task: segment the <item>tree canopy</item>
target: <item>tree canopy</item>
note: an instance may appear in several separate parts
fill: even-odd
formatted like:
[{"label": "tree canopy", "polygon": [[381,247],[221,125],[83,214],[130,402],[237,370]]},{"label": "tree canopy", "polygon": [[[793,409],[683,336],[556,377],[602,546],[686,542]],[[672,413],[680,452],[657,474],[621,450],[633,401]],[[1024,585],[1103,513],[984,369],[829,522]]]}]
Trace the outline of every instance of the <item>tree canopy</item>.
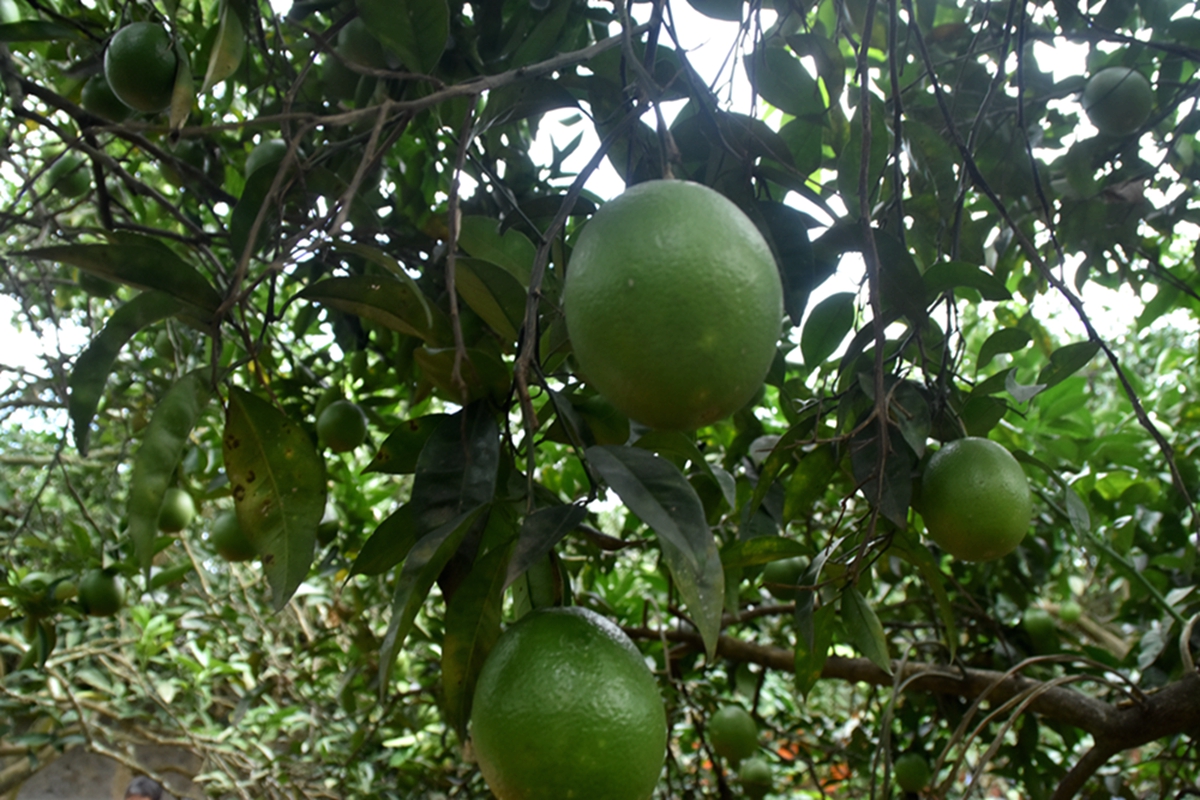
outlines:
[{"label": "tree canopy", "polygon": [[[772,791],[782,796],[896,796],[891,762],[913,752],[931,764],[930,797],[1183,797],[1197,792],[1200,677],[1195,673],[1200,422],[1189,399],[1198,374],[1200,25],[1195,3],[1178,0],[887,0],[658,0],[615,4],[596,0],[0,0],[3,156],[0,160],[0,280],[15,329],[38,338],[42,355],[0,351],[0,795],[68,747],[85,746],[136,767],[135,743],[176,743],[202,755],[204,791],[226,797],[489,797],[470,750],[468,721],[475,679],[503,627],[535,607],[581,604],[620,624],[653,666],[667,711],[670,747],[655,797],[762,796],[764,771],[742,780],[706,737],[706,720],[731,703],[753,713]],[[579,233],[611,193],[594,179],[607,170],[629,185],[666,177],[706,184],[737,204],[768,241],[785,288],[778,350],[763,387],[742,410],[694,432],[652,430],[621,415],[579,372],[564,320],[561,295]],[[921,512],[921,473],[937,448],[965,436],[990,438],[1017,457],[1033,491],[1033,523],[1015,552],[987,562],[963,562],[931,542]],[[231,510],[257,558],[234,564],[215,552],[214,523]],[[198,511],[176,534],[162,531],[160,508],[171,489],[186,491]],[[126,605],[111,618],[76,589],[102,578],[124,586]],[[699,17],[724,51],[697,64],[684,19]],[[336,430],[316,420],[341,400],[362,409],[364,444],[353,411]],[[113,40],[134,23],[143,39]]]}]

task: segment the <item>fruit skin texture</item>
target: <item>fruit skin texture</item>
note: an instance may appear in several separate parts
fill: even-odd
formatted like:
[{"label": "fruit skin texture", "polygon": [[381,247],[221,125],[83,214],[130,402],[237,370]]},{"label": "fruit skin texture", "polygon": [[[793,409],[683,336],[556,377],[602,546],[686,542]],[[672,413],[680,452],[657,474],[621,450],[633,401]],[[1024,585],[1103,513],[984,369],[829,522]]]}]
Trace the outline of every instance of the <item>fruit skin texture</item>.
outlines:
[{"label": "fruit skin texture", "polygon": [[317,430],[320,440],[326,443],[333,452],[337,453],[350,451],[362,444],[365,440],[367,432],[366,418],[358,406],[346,400],[338,400],[329,404],[318,417]]},{"label": "fruit skin texture", "polygon": [[124,604],[125,594],[123,585],[119,577],[105,570],[95,569],[86,573],[79,584],[79,598],[85,612],[91,616],[106,617],[115,615]]},{"label": "fruit skin texture", "polygon": [[738,769],[738,777],[744,793],[755,800],[760,800],[771,791],[773,784],[773,774],[770,766],[763,758],[756,757],[745,760]]},{"label": "fruit skin texture", "polygon": [[476,758],[489,787],[499,800],[647,800],[657,784],[665,758],[667,738],[666,718],[658,688],[639,651],[617,626],[586,608],[543,608],[529,613],[502,634],[479,674],[471,716],[471,736]]},{"label": "fruit skin texture", "polygon": [[227,511],[220,514],[214,522],[209,539],[211,544],[218,554],[227,561],[234,562],[239,562],[251,560],[257,555],[257,551],[253,544],[241,528],[235,512]]},{"label": "fruit skin texture", "polygon": [[191,495],[184,490],[176,487],[166,489],[158,520],[158,526],[161,532],[176,533],[185,529],[195,516],[195,505]]},{"label": "fruit skin texture", "polygon": [[118,30],[109,43],[104,56],[104,75],[113,93],[125,104],[134,110],[146,113],[158,113],[169,106],[174,86],[177,60],[170,37],[162,26],[148,22],[134,22]]},{"label": "fruit skin texture", "polygon": [[1019,463],[1003,446],[984,438],[969,437],[946,443],[928,462],[921,481],[921,513],[930,537],[943,549],[958,559],[968,561],[988,561],[1003,557],[1015,549],[1027,533],[1032,517],[1032,500],[1027,479]]},{"label": "fruit skin texture", "polygon": [[1153,106],[1153,90],[1148,80],[1140,73],[1130,68],[1116,66],[1100,70],[1087,81],[1082,97],[1082,104],[1090,120],[1101,133],[1116,137],[1126,137],[1141,127],[1149,117]]},{"label": "fruit skin texture", "polygon": [[898,757],[893,765],[896,782],[904,792],[919,792],[927,786],[931,777],[931,770],[927,759],[919,753],[909,752]]},{"label": "fruit skin texture", "polygon": [[758,727],[752,716],[739,706],[731,705],[723,707],[711,716],[708,723],[708,734],[709,742],[715,752],[733,763],[737,763],[755,754],[758,750]]},{"label": "fruit skin texture", "polygon": [[577,362],[587,381],[620,411],[643,424],[660,429],[691,430],[726,417],[746,404],[759,389],[774,359],[782,321],[782,288],[772,251],[753,223],[728,199],[708,187],[687,181],[659,180],[637,184],[602,206],[580,234],[569,263],[563,295],[566,323]]}]

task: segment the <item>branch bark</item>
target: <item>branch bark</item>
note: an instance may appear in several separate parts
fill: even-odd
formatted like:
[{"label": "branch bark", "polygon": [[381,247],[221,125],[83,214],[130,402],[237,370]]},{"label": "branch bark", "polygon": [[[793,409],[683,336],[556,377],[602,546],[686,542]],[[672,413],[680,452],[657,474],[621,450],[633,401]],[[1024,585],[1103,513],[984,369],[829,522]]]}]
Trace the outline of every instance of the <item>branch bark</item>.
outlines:
[{"label": "branch bark", "polygon": [[[1052,687],[1040,692],[1028,705],[1027,710],[1083,730],[1094,738],[1096,745],[1071,773],[1103,756],[1104,760],[1116,753],[1167,737],[1200,730],[1200,674],[1192,673],[1155,692],[1111,703],[1067,687]],[[959,668],[935,664],[893,662],[892,668],[911,690],[952,695],[972,699],[984,696],[995,706],[1019,695],[1028,695],[1043,686],[1042,682],[991,670]],[[749,642],[724,634],[718,640],[717,654],[734,661],[747,662],[790,673],[794,671],[794,654],[789,650]],[[821,677],[890,687],[898,680],[866,659],[830,656],[823,669]],[[703,644],[699,634],[675,630],[663,632],[647,628],[624,628],[633,639],[675,641],[703,651]],[[1056,793],[1053,800],[1065,800],[1075,794],[1073,789],[1068,795]],[[1100,761],[1087,769],[1084,780],[1104,762]]]}]

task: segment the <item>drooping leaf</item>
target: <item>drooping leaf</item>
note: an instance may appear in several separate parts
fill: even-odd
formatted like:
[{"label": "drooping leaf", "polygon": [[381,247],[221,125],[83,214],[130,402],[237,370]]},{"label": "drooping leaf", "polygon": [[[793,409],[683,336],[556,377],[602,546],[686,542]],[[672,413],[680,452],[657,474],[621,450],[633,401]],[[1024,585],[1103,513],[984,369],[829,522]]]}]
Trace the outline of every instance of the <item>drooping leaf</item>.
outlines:
[{"label": "drooping leaf", "polygon": [[687,0],[690,6],[703,15],[713,19],[737,22],[741,20],[743,0]]},{"label": "drooping leaf", "polygon": [[440,421],[426,442],[417,461],[411,499],[418,535],[422,536],[469,510],[492,502],[495,493],[500,451],[499,431],[494,413],[483,403],[477,403]]},{"label": "drooping leaf", "polygon": [[408,553],[419,538],[411,504],[406,502],[381,522],[363,545],[350,570],[350,577],[358,574],[375,575],[382,574],[403,561]]},{"label": "drooping leaf", "polygon": [[843,594],[841,608],[842,619],[848,636],[853,644],[867,659],[891,675],[891,666],[886,638],[880,620],[862,593],[854,586],[849,586]]},{"label": "drooping leaf", "polygon": [[746,66],[758,94],[769,103],[784,112],[799,117],[820,118],[825,112],[825,104],[819,86],[798,58],[782,46],[767,45],[760,47],[746,57]]},{"label": "drooping leaf", "polygon": [[713,657],[719,632],[724,593],[724,576],[719,554],[700,499],[680,471],[670,462],[640,448],[609,446],[594,446],[586,450],[587,459],[630,510],[657,534],[666,563],[705,645],[709,658]]},{"label": "drooping leaf", "polygon": [[821,676],[832,643],[834,628],[836,621],[836,605],[827,604],[814,611],[809,609],[809,626],[812,631],[812,637],[797,636],[794,654],[795,690],[800,695],[806,697]]},{"label": "drooping leaf", "polygon": [[1012,295],[998,278],[976,265],[960,261],[941,261],[930,266],[923,276],[928,297],[931,301],[944,292],[961,287],[976,289],[986,300],[999,301],[1012,299]]},{"label": "drooping leaf", "polygon": [[446,46],[449,33],[449,10],[446,0],[356,0],[359,14],[385,49],[397,56],[408,70],[417,73],[429,73],[437,64]]},{"label": "drooping leaf", "polygon": [[783,509],[783,519],[785,523],[808,514],[813,505],[827,490],[836,469],[836,460],[831,445],[826,444],[818,447],[803,457],[788,479],[785,491]]},{"label": "drooping leaf", "polygon": [[912,482],[917,460],[915,455],[898,429],[893,426],[888,427],[889,440],[885,457],[883,476],[879,475],[879,445],[878,426],[873,422],[853,437],[850,444],[853,473],[865,498],[873,505],[878,504],[879,512],[899,527],[905,527],[912,496]]},{"label": "drooping leaf", "polygon": [[1084,341],[1066,345],[1054,351],[1050,356],[1050,363],[1041,370],[1038,377],[1038,383],[1048,388],[1059,383],[1087,365],[1100,349],[1100,343],[1096,341]]},{"label": "drooping leaf", "polygon": [[326,279],[302,291],[299,296],[379,323],[403,334],[417,337],[432,345],[442,346],[454,342],[448,319],[426,299],[411,281],[406,282],[382,276],[351,276]]},{"label": "drooping leaf", "polygon": [[211,390],[208,382],[209,370],[199,370],[187,374],[176,382],[159,401],[144,432],[141,444],[134,457],[129,486],[128,512],[129,516],[128,531],[139,566],[148,577],[155,549],[159,515],[165,493],[171,482],[190,434],[211,398]]},{"label": "drooping leaf", "polygon": [[409,551],[396,583],[388,629],[380,649],[380,695],[385,696],[396,656],[411,629],[414,620],[430,589],[446,564],[458,549],[467,533],[476,523],[488,507],[480,506],[459,514],[423,536]]},{"label": "drooping leaf", "polygon": [[40,20],[23,20],[0,25],[0,42],[25,42],[50,41],[62,39],[75,40],[83,38],[81,32],[73,28],[51,22]]},{"label": "drooping leaf", "polygon": [[469,307],[479,315],[505,343],[515,343],[524,320],[526,292],[524,288],[510,272],[488,261],[477,259],[459,258],[456,262],[456,288]]},{"label": "drooping leaf", "polygon": [[511,548],[507,545],[494,548],[476,562],[473,568],[447,605],[441,662],[443,695],[446,720],[464,739],[476,682],[484,662],[500,635],[506,567]]},{"label": "drooping leaf", "polygon": [[459,235],[459,246],[472,257],[490,262],[503,268],[519,281],[522,286],[527,286],[536,254],[536,246],[520,231],[511,229],[501,232],[494,218],[482,216],[467,216],[462,219]]},{"label": "drooping leaf", "polygon": [[1024,348],[1032,341],[1032,335],[1020,328],[1003,328],[990,335],[981,346],[976,366],[977,372],[987,366],[998,355],[1005,353],[1015,352]]},{"label": "drooping leaf", "polygon": [[181,309],[182,304],[168,295],[154,291],[140,294],[116,310],[103,329],[76,360],[69,381],[68,411],[72,421],[76,446],[82,456],[87,456],[91,425],[115,360],[128,341],[142,328],[173,315]]},{"label": "drooping leaf", "polygon": [[324,463],[304,429],[269,403],[242,389],[231,388],[223,441],[225,469],[234,500],[239,524],[262,558],[263,569],[271,586],[274,606],[277,611],[284,606],[308,574],[315,548],[317,530],[325,511],[326,484]]},{"label": "drooping leaf", "polygon": [[435,429],[449,415],[443,414],[432,414],[404,421],[385,439],[369,465],[364,469],[364,473],[371,472],[378,472],[390,474],[410,474],[415,472],[420,452]]},{"label": "drooping leaf", "polygon": [[177,256],[172,250],[156,240],[140,237],[146,243],[134,245],[132,236],[125,243],[112,245],[106,244],[88,244],[53,246],[26,251],[21,254],[31,258],[50,260],[74,266],[97,277],[143,289],[156,290],[170,296],[181,303],[211,314],[216,311],[222,301],[220,295],[196,270]]},{"label": "drooping leaf", "polygon": [[808,234],[808,228],[816,222],[811,217],[782,203],[760,201],[755,208],[766,228],[765,232],[771,245],[779,267],[785,290],[784,304],[786,312],[794,325],[800,325],[811,292],[829,277],[829,273],[818,269]]},{"label": "drooping leaf", "polygon": [[244,55],[247,37],[241,18],[229,0],[223,0],[220,5],[216,39],[211,50],[206,72],[200,93],[205,94],[213,87],[233,75],[237,70]]},{"label": "drooping leaf", "polygon": [[811,369],[819,365],[834,354],[853,326],[855,315],[855,294],[848,292],[832,294],[814,307],[805,324],[801,336],[801,350],[805,365]]},{"label": "drooping leaf", "polygon": [[426,379],[454,402],[471,404],[489,398],[498,403],[503,402],[513,381],[508,366],[495,352],[481,348],[466,348],[466,358],[459,363],[459,375],[465,385],[466,397],[462,395],[463,388],[455,380],[453,371],[457,352],[454,347],[435,348],[421,347],[414,351],[414,359]]},{"label": "drooping leaf", "polygon": [[505,589],[533,564],[546,556],[559,541],[579,525],[587,516],[587,506],[571,504],[547,507],[536,511],[526,517],[522,525],[516,548],[508,565],[508,569],[504,584]]}]

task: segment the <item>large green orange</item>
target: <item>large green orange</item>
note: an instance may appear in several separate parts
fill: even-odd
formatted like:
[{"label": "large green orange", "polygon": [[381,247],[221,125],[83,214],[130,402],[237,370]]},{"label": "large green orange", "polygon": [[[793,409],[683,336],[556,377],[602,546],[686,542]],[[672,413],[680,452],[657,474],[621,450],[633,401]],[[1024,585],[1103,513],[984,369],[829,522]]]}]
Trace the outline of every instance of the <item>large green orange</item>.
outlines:
[{"label": "large green orange", "polygon": [[713,714],[709,721],[707,730],[709,741],[716,753],[732,762],[736,763],[755,754],[759,749],[757,724],[749,713],[739,706],[730,705],[723,707]]},{"label": "large green orange", "polygon": [[77,198],[87,193],[91,188],[91,171],[89,163],[85,157],[78,153],[68,152],[59,157],[46,172],[46,184],[49,189],[71,199]]},{"label": "large green orange", "polygon": [[563,297],[567,328],[579,369],[590,384],[628,417],[655,428],[689,430],[720,420],[747,403],[759,389],[774,358],[782,320],[782,286],[771,249],[752,221],[733,203],[713,189],[691,182],[663,179],[635,185],[600,208],[580,234],[569,263]]},{"label": "large green orange", "polygon": [[104,75],[100,73],[93,76],[84,84],[81,93],[81,104],[84,109],[97,116],[112,122],[120,122],[128,118],[132,113],[132,109],[119,99],[112,90]]},{"label": "large green orange", "polygon": [[665,712],[655,680],[638,650],[615,624],[584,608],[543,608],[529,613],[503,633],[480,672],[471,717],[471,740],[482,774],[498,800],[647,800],[657,784],[665,757],[667,736]]},{"label": "large green orange", "polygon": [[169,107],[174,86],[177,59],[171,38],[163,26],[150,22],[134,22],[118,30],[107,46],[104,59],[104,75],[113,93],[130,108],[146,113],[157,113]]},{"label": "large green orange", "polygon": [[1015,549],[1027,533],[1032,517],[1032,501],[1028,481],[1019,463],[1002,445],[984,438],[968,437],[947,443],[929,460],[922,477],[920,510],[930,537],[943,549],[958,559],[969,561],[986,561],[1003,557]]},{"label": "large green orange", "polygon": [[1082,104],[1090,120],[1102,133],[1116,137],[1124,137],[1139,129],[1148,118],[1153,106],[1153,91],[1149,82],[1141,73],[1126,67],[1109,67],[1094,74],[1087,82],[1082,97]]}]

